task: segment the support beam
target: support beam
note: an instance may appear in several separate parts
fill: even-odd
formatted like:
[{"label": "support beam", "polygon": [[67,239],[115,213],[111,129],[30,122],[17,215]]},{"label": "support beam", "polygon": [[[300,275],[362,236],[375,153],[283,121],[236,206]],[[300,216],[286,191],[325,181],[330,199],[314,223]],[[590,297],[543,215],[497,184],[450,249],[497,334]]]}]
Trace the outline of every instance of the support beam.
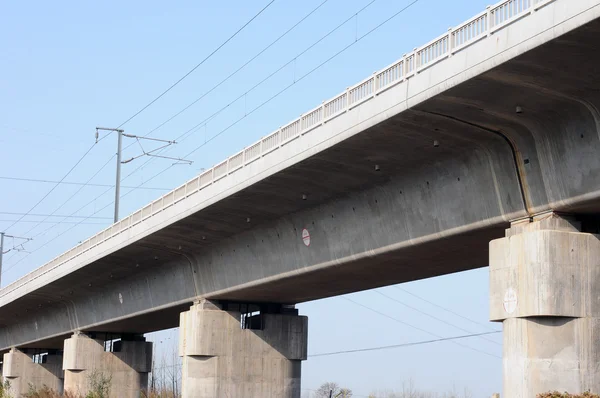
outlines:
[{"label": "support beam", "polygon": [[20,397],[28,392],[32,388],[38,390],[45,386],[59,393],[63,393],[63,373],[62,366],[63,358],[62,353],[49,351],[36,350],[35,356],[36,362],[34,362],[34,352],[25,352],[15,348],[11,348],[10,352],[4,354],[3,359],[2,375],[4,380],[9,382],[10,386],[9,392],[10,396],[16,397]]},{"label": "support beam", "polygon": [[242,315],[241,311],[222,310],[218,304],[206,301],[202,301],[193,305],[190,310],[181,314],[180,321],[179,355],[183,357],[182,378],[182,398],[236,397],[255,398],[266,397],[299,398],[301,393],[300,383],[301,373],[301,361],[307,358],[307,340],[308,318],[304,316],[298,316],[296,310],[285,313],[263,313],[244,319],[244,329],[241,322]]},{"label": "support beam", "polygon": [[107,397],[114,398],[139,398],[141,392],[147,388],[148,380],[148,374],[151,370],[152,358],[152,343],[148,342],[142,336],[133,336],[133,338],[124,338],[111,344],[113,352],[105,350],[105,340],[94,338],[84,334],[76,333],[70,338],[65,340],[64,351],[64,361],[63,366],[65,373],[65,381],[64,385],[65,391],[77,394],[86,394],[99,384],[108,381],[109,392]]},{"label": "support beam", "polygon": [[554,214],[548,214],[530,222],[515,223],[507,230],[506,237],[492,241],[490,245],[490,267],[491,321],[503,321],[504,344],[503,361],[503,383],[504,395],[508,397],[533,398],[540,393],[557,390],[575,394],[590,391],[594,393],[600,393],[600,370],[597,365],[600,361],[600,306],[597,301],[600,294],[600,236],[580,232],[580,224],[571,218]]}]

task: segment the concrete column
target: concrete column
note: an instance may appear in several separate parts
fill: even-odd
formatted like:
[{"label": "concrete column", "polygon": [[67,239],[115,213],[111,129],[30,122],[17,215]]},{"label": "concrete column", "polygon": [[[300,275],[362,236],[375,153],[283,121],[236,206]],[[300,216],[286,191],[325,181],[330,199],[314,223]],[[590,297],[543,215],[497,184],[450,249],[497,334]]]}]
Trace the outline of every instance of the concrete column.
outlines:
[{"label": "concrete column", "polygon": [[267,313],[248,321],[255,329],[242,329],[240,321],[242,314],[238,311],[225,311],[215,304],[203,301],[192,306],[190,310],[181,314],[179,348],[182,358],[182,398],[203,398],[228,397],[261,398],[265,397],[300,398],[301,361],[307,358],[307,340],[308,318],[304,316],[298,316],[296,310],[290,314],[273,314]]},{"label": "concrete column", "polygon": [[64,389],[69,392],[84,395],[94,389],[94,385],[108,380],[109,392],[108,397],[113,398],[140,398],[140,391],[147,389],[148,379],[148,374],[151,370],[152,358],[152,343],[148,342],[141,336],[136,336],[132,339],[124,339],[113,343],[113,352],[105,351],[104,340],[94,339],[84,334],[76,334],[65,340],[63,366],[65,373]]},{"label": "concrete column", "polygon": [[537,394],[553,390],[581,393],[587,391],[600,393],[600,258],[600,236],[581,232],[579,223],[567,217],[551,214],[523,223],[515,223],[507,231],[505,238],[495,240],[490,243],[490,268],[491,320],[503,322],[504,345],[503,352],[503,396],[514,398],[535,398]]},{"label": "concrete column", "polygon": [[41,363],[34,363],[33,358],[33,353],[27,353],[13,347],[10,352],[4,354],[2,371],[3,379],[10,383],[10,395],[14,397],[20,397],[29,391],[30,386],[36,390],[45,386],[59,393],[63,393],[63,379],[62,362],[63,358],[61,354],[49,351],[47,355],[39,356]]}]

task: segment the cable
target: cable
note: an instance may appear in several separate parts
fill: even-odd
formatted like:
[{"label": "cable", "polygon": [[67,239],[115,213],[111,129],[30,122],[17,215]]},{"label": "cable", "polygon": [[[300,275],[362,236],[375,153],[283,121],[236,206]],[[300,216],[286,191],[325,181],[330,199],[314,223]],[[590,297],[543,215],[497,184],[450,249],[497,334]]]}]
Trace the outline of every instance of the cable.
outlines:
[{"label": "cable", "polygon": [[[53,215],[63,207],[67,203],[77,195],[85,188],[87,183],[88,183],[98,175],[112,160],[116,156],[112,156],[101,168],[97,170],[95,174],[90,177],[83,185],[79,187],[79,189],[68,198],[60,205],[49,215],[45,218],[39,223],[35,225],[31,228],[24,234],[28,235],[32,231],[38,227],[41,223],[45,221]],[[33,237],[36,238],[41,234],[38,234]],[[55,227],[50,227],[53,228]]]},{"label": "cable", "polygon": [[[206,141],[184,156],[185,159],[200,149],[250,115],[262,107],[276,98],[284,92],[307,77],[369,35],[412,6],[421,0],[415,0],[406,6],[345,47],[323,62],[265,101]],[[176,139],[177,140],[197,128],[210,119],[240,99],[293,61],[292,59],[253,87],[219,110],[206,119],[185,132]],[[325,38],[330,35],[342,26],[353,19],[357,15],[377,0],[372,0],[354,15],[343,22],[324,36],[318,40],[294,58],[295,59],[303,54]],[[173,166],[170,166],[144,182],[148,182],[157,177]]]},{"label": "cable", "polygon": [[[22,223],[38,223],[59,224],[76,224],[76,222],[56,221],[52,221],[40,220],[42,221],[34,220],[23,220],[19,222]],[[94,222],[84,222],[80,224],[95,225],[106,225],[106,223]],[[0,222],[10,222],[15,220],[0,220]]]},{"label": "cable", "polygon": [[[192,132],[203,124],[209,121],[221,112],[246,95],[270,78],[290,64],[297,58],[301,56],[308,51],[335,32],[358,15],[365,10],[377,0],[372,0],[357,11],[350,17],[323,36],[298,54],[292,59],[280,67],[244,93],[201,122],[180,135],[174,140],[177,141]],[[297,80],[291,85],[288,86],[271,98],[255,108],[243,118],[238,119],[235,123],[229,126],[224,130],[204,143],[201,147],[205,145],[243,119],[262,107],[295,84],[299,82],[348,48],[347,47],[332,57]],[[140,166],[133,170],[124,180],[142,168],[150,162],[154,160],[154,158],[150,158]],[[139,189],[146,183],[168,170],[172,165],[152,177],[133,189]],[[294,26],[296,26],[317,10],[320,7],[326,2],[324,2],[315,9]],[[398,13],[398,14],[418,1],[416,0],[415,2],[409,5]],[[270,46],[290,31],[293,27],[291,29],[275,41]],[[200,147],[189,153],[191,154],[197,151]],[[99,196],[102,196],[109,191],[106,191]],[[148,136],[153,130],[145,135]],[[354,45],[358,40],[351,44]],[[360,38],[363,39],[366,35]],[[126,194],[121,197],[127,196]],[[182,141],[186,139],[186,136]],[[163,153],[164,151],[158,152]],[[248,63],[252,61],[251,59]]]},{"label": "cable", "polygon": [[[0,180],[7,180],[29,182],[44,183],[48,183],[66,185],[72,185],[79,186],[83,185],[93,187],[114,187],[114,185],[104,184],[98,184],[77,182],[63,181],[63,182],[52,180],[37,179],[0,176]],[[148,190],[167,191],[173,190],[170,188],[148,187],[141,187],[140,189]],[[130,186],[120,186],[123,188],[133,188]]]},{"label": "cable", "polygon": [[145,136],[149,135],[177,117],[183,113],[188,109],[208,95],[243,69],[261,55],[274,45],[317,11],[330,0],[324,0],[315,8],[307,14],[291,27],[250,59],[224,79],[210,89],[185,107],[157,126],[148,132]]},{"label": "cable", "polygon": [[[235,37],[246,27],[259,16],[277,0],[272,0],[232,35],[189,71],[182,77],[174,83],[157,97],[154,99],[117,127],[119,128],[126,124],[145,110],[166,94],[186,78],[205,62],[215,54],[230,41]],[[93,145],[69,172],[59,182],[60,184],[91,150]],[[34,210],[58,185],[57,183],[30,211]],[[7,228],[8,230],[12,227],[22,219],[22,217]]]},{"label": "cable", "polygon": [[[110,217],[93,217],[93,215],[87,216],[64,215],[63,215],[50,215],[53,217],[75,218],[83,218],[88,219],[90,218],[95,219],[99,219],[112,220],[112,218]],[[44,217],[48,216],[47,214],[29,213],[24,213],[4,212],[0,212],[0,215],[22,215],[35,216]]]},{"label": "cable", "polygon": [[[187,157],[200,149],[250,115],[262,107],[276,98],[284,92],[307,77],[363,39],[413,5],[421,0],[415,0],[365,34],[354,41],[323,62],[265,101],[210,138],[183,157]],[[357,15],[376,1],[372,0],[353,15],[303,51],[293,59],[282,66],[243,94],[239,96],[234,100],[199,123],[179,136],[176,141],[198,128],[237,101],[288,65],[292,63],[296,58],[303,54],[325,38],[333,33],[345,24],[353,19]],[[139,185],[139,187],[159,176],[172,167],[171,165]],[[180,142],[188,138],[184,137]]]},{"label": "cable", "polygon": [[413,346],[429,344],[439,342],[452,341],[470,338],[477,337],[494,334],[501,333],[499,330],[494,332],[485,332],[481,333],[458,336],[443,338],[428,340],[413,342],[392,345],[363,348],[349,350],[345,350],[313,354],[309,354],[308,357],[320,357],[344,354],[362,352],[363,352],[392,349]]},{"label": "cable", "polygon": [[[143,112],[145,110],[170,91],[216,53],[230,41],[235,37],[246,27],[259,16],[277,0],[272,0],[232,35],[214,50],[199,63],[157,97],[118,126],[117,128],[121,127]],[[58,182],[61,183],[83,159],[90,152],[93,147],[93,145],[68,173]],[[30,212],[34,210],[58,185],[57,183],[30,211]],[[25,216],[23,216],[8,227],[7,230],[9,229],[19,222]],[[67,201],[71,199],[70,197]]]},{"label": "cable", "polygon": [[414,297],[431,305],[439,308],[449,313],[459,317],[470,322],[494,331],[498,331],[494,328],[490,327],[490,326],[461,315],[453,311],[435,303],[430,301],[415,294],[397,286],[393,287],[408,294]]},{"label": "cable", "polygon": [[[388,299],[404,306],[410,309],[420,313],[430,318],[445,324],[467,333],[473,333],[472,331],[468,330],[442,319],[430,314],[415,307],[409,305],[386,294],[378,290],[374,290],[374,292]],[[480,338],[497,345],[502,345],[496,341],[489,339],[485,337]]]},{"label": "cable", "polygon": [[[192,154],[208,143],[216,138],[225,132],[245,118],[271,101],[291,87],[313,73],[327,63],[344,52],[351,47],[405,11],[413,5],[419,2],[421,0],[415,0],[410,3],[360,37],[325,61],[320,64],[307,73],[255,108],[250,112],[230,125],[190,152]],[[302,54],[307,51],[319,42],[349,21],[376,1],[377,0],[372,0],[363,7],[351,17],[335,28],[301,53]],[[157,177],[172,167],[171,165],[140,184],[136,189]],[[31,254],[45,246],[60,236],[76,227],[77,225],[74,226],[60,234],[42,246],[30,253]],[[25,256],[12,266],[6,269],[2,274],[6,272],[28,257],[29,256]],[[130,176],[142,167],[143,165],[137,168],[125,178]],[[189,132],[199,126],[197,125],[187,131]],[[122,196],[124,197],[133,191],[133,189]],[[110,204],[97,211],[101,211],[110,205]],[[150,161],[153,159],[149,159],[144,165]],[[106,191],[99,196],[105,195]],[[223,110],[229,106],[229,105],[221,109]],[[286,65],[292,62],[290,60]],[[237,98],[243,97],[243,95]]]},{"label": "cable", "polygon": [[191,74],[199,67],[216,53],[230,41],[234,38],[245,28],[277,0],[272,0],[232,35],[215,49],[207,56],[200,62],[196,65],[182,77],[174,83],[154,99],[118,126],[118,129],[136,117],[175,87]]},{"label": "cable", "polygon": [[[441,336],[434,333],[401,320],[397,318],[391,316],[372,308],[357,302],[353,300],[346,297],[339,297],[339,298],[350,302],[356,305],[385,317],[399,323],[414,329],[420,331],[438,338],[445,338]],[[462,344],[453,341],[453,343],[460,346],[492,357],[502,358],[498,356],[479,349]]]},{"label": "cable", "polygon": [[5,229],[8,230],[11,228],[24,218],[24,217],[30,213],[40,204],[58,187],[60,183],[66,179],[70,174],[83,160],[92,150],[94,148],[95,144],[90,147],[78,161],[69,170],[61,179],[58,183],[53,186],[31,209],[8,227]]}]

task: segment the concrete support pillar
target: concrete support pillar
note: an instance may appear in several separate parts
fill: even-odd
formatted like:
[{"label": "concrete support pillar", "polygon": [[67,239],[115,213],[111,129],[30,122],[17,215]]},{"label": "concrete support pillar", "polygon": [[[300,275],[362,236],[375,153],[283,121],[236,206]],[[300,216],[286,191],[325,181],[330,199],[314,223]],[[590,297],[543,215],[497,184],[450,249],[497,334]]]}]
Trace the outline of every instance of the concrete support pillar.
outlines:
[{"label": "concrete support pillar", "polygon": [[2,374],[4,380],[9,382],[10,386],[10,395],[13,397],[20,397],[29,391],[30,387],[37,390],[45,386],[59,393],[63,393],[63,376],[62,363],[63,359],[62,354],[54,352],[43,353],[45,355],[36,355],[38,362],[33,362],[33,353],[27,353],[14,348],[9,352],[3,355],[3,361]]},{"label": "concrete support pillar", "polygon": [[108,381],[109,393],[109,398],[139,398],[141,391],[146,390],[148,382],[148,374],[151,370],[152,360],[152,343],[146,342],[144,338],[140,336],[113,342],[112,352],[105,350],[104,340],[94,339],[84,334],[76,334],[65,340],[63,366],[65,373],[64,390],[72,393],[85,395],[104,382]]},{"label": "concrete support pillar", "polygon": [[301,374],[301,361],[307,358],[307,340],[308,318],[304,316],[298,316],[296,311],[286,314],[273,314],[267,313],[245,320],[250,329],[242,328],[240,320],[242,315],[239,311],[224,311],[217,305],[205,300],[192,306],[190,310],[181,314],[179,348],[182,358],[182,398],[242,397],[247,398],[275,397],[282,398],[299,398],[301,394],[300,382]]},{"label": "concrete support pillar", "polygon": [[503,352],[503,396],[514,398],[535,398],[537,394],[553,390],[581,393],[587,391],[600,394],[600,253],[600,236],[580,232],[580,225],[571,218],[549,213],[530,222],[513,224],[504,238],[490,242],[490,268],[491,320],[503,322],[504,345]]}]

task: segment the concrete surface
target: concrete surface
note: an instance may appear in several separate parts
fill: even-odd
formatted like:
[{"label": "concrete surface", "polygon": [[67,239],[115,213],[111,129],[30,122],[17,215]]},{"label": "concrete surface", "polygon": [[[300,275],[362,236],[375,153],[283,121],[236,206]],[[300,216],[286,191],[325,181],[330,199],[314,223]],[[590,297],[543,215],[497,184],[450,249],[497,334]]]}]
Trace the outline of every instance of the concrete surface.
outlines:
[{"label": "concrete surface", "polygon": [[240,328],[241,313],[237,311],[223,311],[210,302],[204,301],[192,306],[190,310],[181,314],[179,348],[183,360],[182,373],[182,398],[240,397],[266,397],[301,398],[301,361],[307,358],[308,319],[304,316],[276,314],[263,314],[262,330],[249,330]]},{"label": "concrete surface", "polygon": [[550,391],[565,391],[574,394],[590,391],[594,393],[600,393],[600,371],[598,367],[600,360],[600,309],[598,302],[600,291],[600,235],[577,232],[578,223],[570,219],[551,214],[530,223],[518,223],[508,231],[507,237],[492,241],[490,245],[490,293],[491,297],[490,314],[492,321],[503,321],[503,388],[505,396],[513,398],[535,398],[537,394]]},{"label": "concrete surface", "polygon": [[119,343],[115,342],[115,352],[106,352],[104,346],[104,340],[96,340],[84,334],[76,334],[64,341],[64,389],[71,392],[86,395],[94,385],[104,379],[109,379],[110,390],[109,398],[139,398],[141,391],[147,389],[148,383],[148,374],[151,370],[152,362],[152,343],[146,341],[140,337],[135,341],[129,341],[123,340]]},{"label": "concrete surface", "polygon": [[[0,291],[0,351],[15,347],[62,347],[62,340],[75,330],[142,333],[178,326],[179,314],[198,297],[245,302],[294,303],[485,266],[488,262],[488,241],[502,236],[509,222],[554,209],[578,214],[600,213],[600,101],[596,65],[600,64],[600,0],[558,0],[513,23],[311,131],[201,191],[96,246],[80,256],[57,267],[40,269]],[[305,228],[311,236],[307,247],[301,237]]]},{"label": "concrete surface", "polygon": [[9,394],[13,397],[19,397],[29,392],[30,387],[36,390],[46,386],[59,393],[63,392],[63,377],[62,363],[63,359],[62,355],[52,353],[47,355],[45,363],[34,363],[31,354],[29,354],[17,349],[12,349],[3,355],[2,379],[10,383]]}]

